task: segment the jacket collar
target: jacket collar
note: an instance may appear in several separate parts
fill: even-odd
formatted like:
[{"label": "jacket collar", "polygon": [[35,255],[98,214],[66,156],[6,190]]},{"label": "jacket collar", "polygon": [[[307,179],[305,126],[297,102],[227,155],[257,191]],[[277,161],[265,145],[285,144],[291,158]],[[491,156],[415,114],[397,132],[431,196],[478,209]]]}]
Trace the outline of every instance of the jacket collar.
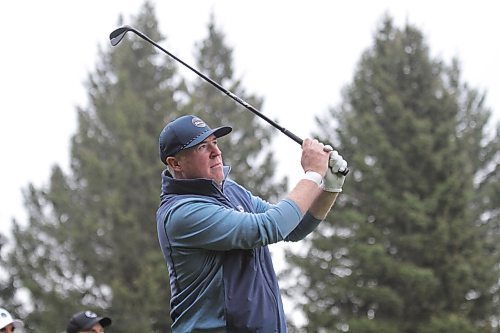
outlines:
[{"label": "jacket collar", "polygon": [[188,194],[205,195],[212,196],[219,193],[223,191],[224,185],[229,174],[230,170],[230,166],[224,166],[223,170],[224,172],[224,179],[222,184],[222,188],[212,179],[201,178],[193,179],[174,179],[168,171],[167,169],[162,172],[162,191],[161,196],[172,194],[182,195],[183,194]]}]

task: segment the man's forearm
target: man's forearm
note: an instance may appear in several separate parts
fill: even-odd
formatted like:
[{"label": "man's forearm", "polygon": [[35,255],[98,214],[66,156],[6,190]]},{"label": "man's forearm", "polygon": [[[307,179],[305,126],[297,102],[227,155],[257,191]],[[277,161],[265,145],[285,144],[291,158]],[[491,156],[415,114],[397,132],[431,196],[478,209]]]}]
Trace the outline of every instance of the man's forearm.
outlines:
[{"label": "man's forearm", "polygon": [[326,216],[333,206],[339,193],[337,192],[333,192],[323,191],[316,199],[312,204],[309,210],[310,214],[317,219],[321,220],[325,219]]},{"label": "man's forearm", "polygon": [[319,185],[310,180],[302,179],[297,184],[291,192],[286,196],[290,199],[296,203],[299,207],[303,215],[312,208],[315,203],[324,192]]}]

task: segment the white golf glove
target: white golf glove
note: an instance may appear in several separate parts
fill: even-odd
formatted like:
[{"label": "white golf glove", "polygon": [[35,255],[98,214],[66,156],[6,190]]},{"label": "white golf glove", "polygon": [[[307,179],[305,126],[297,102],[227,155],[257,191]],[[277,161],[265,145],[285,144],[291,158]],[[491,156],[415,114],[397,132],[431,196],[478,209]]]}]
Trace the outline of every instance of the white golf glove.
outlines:
[{"label": "white golf glove", "polygon": [[346,176],[338,172],[343,171],[347,169],[347,163],[339,153],[330,146],[325,146],[325,150],[331,150],[329,161],[329,170],[326,174],[323,180],[323,190],[330,192],[342,192],[342,187]]}]

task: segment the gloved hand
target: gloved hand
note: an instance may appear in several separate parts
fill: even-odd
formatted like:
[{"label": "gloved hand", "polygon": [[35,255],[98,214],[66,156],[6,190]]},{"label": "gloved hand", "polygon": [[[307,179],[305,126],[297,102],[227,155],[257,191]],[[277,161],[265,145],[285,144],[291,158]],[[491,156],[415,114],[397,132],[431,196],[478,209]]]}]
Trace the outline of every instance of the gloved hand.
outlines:
[{"label": "gloved hand", "polygon": [[347,163],[339,153],[330,146],[328,145],[324,148],[331,151],[329,161],[329,169],[326,174],[323,180],[323,190],[330,192],[342,192],[342,188],[345,178],[345,176],[338,172],[347,169]]}]

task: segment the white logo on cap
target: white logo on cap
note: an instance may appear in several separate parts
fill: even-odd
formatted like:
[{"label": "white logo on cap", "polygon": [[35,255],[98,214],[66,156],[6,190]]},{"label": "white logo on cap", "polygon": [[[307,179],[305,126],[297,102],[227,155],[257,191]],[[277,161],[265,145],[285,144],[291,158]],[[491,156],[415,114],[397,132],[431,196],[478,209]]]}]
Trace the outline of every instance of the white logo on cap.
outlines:
[{"label": "white logo on cap", "polygon": [[193,119],[192,117],[192,122],[194,126],[202,128],[202,127],[206,127],[206,125],[204,121],[199,118],[195,117]]},{"label": "white logo on cap", "polygon": [[95,313],[91,311],[85,311],[85,316],[89,318],[95,318],[97,317],[96,313]]}]

